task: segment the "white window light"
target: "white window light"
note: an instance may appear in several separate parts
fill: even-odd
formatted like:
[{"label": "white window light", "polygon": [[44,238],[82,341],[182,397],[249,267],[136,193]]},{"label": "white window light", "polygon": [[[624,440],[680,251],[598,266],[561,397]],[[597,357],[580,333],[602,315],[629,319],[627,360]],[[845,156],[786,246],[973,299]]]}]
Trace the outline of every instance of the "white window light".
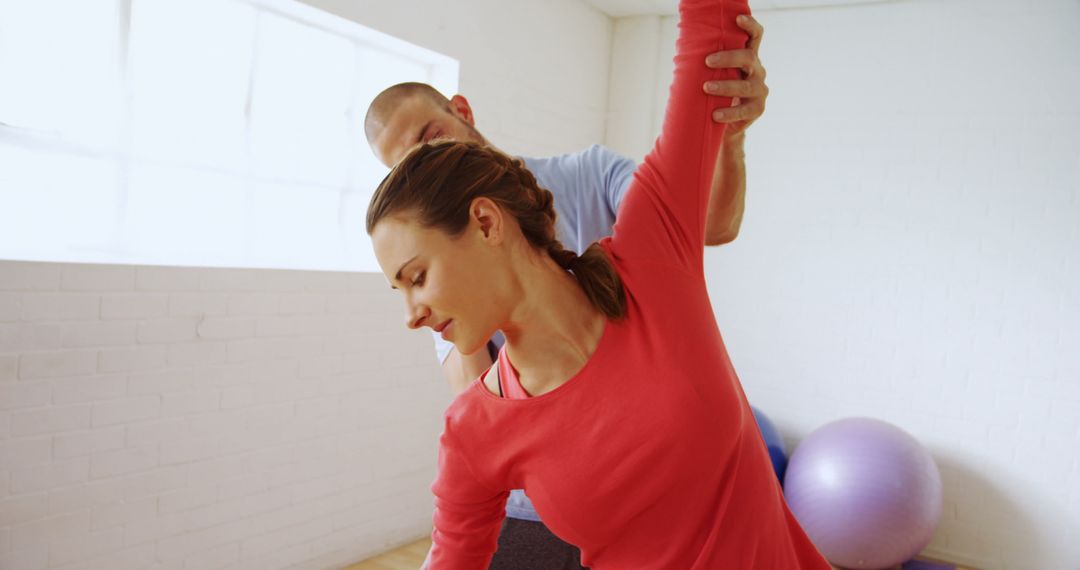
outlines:
[{"label": "white window light", "polygon": [[457,92],[457,61],[291,0],[0,0],[0,143],[0,258],[24,260],[377,271],[363,222],[370,193],[386,171],[368,149],[361,121],[369,103],[382,88],[403,81],[423,81],[448,94]]}]

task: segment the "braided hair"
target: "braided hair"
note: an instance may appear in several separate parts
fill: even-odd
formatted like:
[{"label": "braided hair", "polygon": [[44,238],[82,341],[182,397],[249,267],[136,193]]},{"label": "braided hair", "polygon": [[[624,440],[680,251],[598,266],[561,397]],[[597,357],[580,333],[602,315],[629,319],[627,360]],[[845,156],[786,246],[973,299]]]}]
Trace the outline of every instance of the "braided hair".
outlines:
[{"label": "braided hair", "polygon": [[609,318],[620,318],[626,315],[626,301],[622,283],[613,266],[598,244],[594,243],[580,256],[564,247],[555,236],[556,213],[551,192],[540,187],[532,173],[520,161],[488,147],[472,142],[434,141],[416,146],[392,170],[376,189],[369,206],[366,225],[369,235],[380,220],[397,212],[414,211],[421,226],[441,229],[452,237],[459,237],[468,225],[470,206],[475,198],[488,197],[514,217],[528,243],[534,248],[545,252],[563,269],[571,272],[591,303]]}]

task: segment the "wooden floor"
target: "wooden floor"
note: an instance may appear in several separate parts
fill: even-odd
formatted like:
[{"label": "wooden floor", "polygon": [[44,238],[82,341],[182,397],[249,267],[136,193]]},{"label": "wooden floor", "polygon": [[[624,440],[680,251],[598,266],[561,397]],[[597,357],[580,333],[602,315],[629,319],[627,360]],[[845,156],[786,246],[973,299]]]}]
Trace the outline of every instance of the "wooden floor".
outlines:
[{"label": "wooden floor", "polygon": [[426,538],[399,548],[376,557],[348,566],[344,570],[417,570],[423,562],[431,545],[431,538]]},{"label": "wooden floor", "polygon": [[[381,555],[347,567],[342,570],[417,570],[423,562],[431,545],[431,538],[426,538]],[[957,570],[976,570],[968,567],[957,567]],[[832,567],[836,570],[840,568]]]}]

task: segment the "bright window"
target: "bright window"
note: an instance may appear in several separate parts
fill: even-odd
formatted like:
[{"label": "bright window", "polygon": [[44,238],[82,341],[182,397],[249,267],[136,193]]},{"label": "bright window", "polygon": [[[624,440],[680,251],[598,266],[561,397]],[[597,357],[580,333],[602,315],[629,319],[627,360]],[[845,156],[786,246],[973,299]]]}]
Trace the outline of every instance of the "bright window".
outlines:
[{"label": "bright window", "polygon": [[377,271],[362,221],[371,192],[387,171],[373,156],[363,135],[363,116],[372,98],[385,87],[401,81],[425,81],[447,94],[457,91],[457,61],[290,0],[0,0],[0,223],[0,258],[25,260]]}]

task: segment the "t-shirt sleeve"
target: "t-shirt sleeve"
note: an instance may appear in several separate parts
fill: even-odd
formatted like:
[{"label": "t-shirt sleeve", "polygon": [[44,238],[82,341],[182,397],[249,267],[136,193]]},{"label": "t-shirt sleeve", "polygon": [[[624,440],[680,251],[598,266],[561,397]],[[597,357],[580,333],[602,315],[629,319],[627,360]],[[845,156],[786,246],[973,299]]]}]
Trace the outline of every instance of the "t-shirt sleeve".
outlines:
[{"label": "t-shirt sleeve", "polygon": [[733,69],[713,70],[704,65],[706,56],[717,51],[744,47],[749,36],[735,24],[736,15],[750,13],[745,0],[683,0],[680,4],[679,36],[676,43],[675,69],[662,129],[653,149],[638,168],[616,219],[611,248],[616,256],[628,259],[642,259],[676,266],[694,273],[702,273],[705,215],[715,158],[721,142],[724,126],[711,120],[711,110],[726,103],[704,93],[702,86],[705,81],[716,79],[738,79],[738,71]]},{"label": "t-shirt sleeve", "polygon": [[597,187],[602,189],[606,204],[613,219],[617,213],[621,203],[626,194],[633,179],[633,174],[637,167],[636,163],[632,160],[615,152],[608,148],[600,145],[593,145],[586,152],[590,169],[598,176]]},{"label": "t-shirt sleeve", "polygon": [[440,441],[440,447],[437,476],[432,488],[435,498],[434,529],[432,535],[431,570],[479,570],[488,568],[491,559],[495,552],[509,490],[495,490],[484,485],[469,464],[465,451],[452,435],[449,420]]}]

